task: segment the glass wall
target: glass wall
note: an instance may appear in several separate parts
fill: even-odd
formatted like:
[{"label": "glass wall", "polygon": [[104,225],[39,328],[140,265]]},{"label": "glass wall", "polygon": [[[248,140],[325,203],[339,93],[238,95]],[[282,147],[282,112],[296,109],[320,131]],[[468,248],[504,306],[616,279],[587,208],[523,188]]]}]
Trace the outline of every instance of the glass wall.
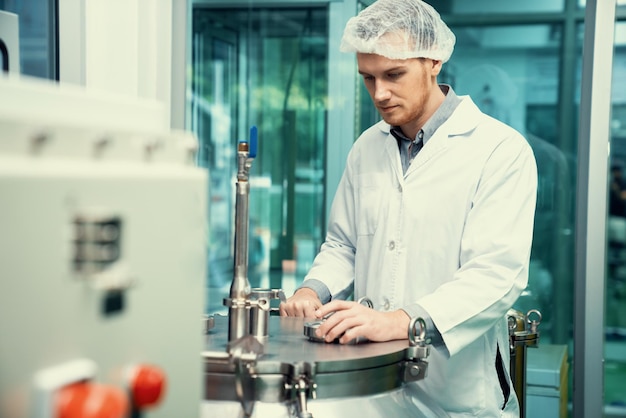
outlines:
[{"label": "glass wall", "polygon": [[572,241],[573,197],[576,154],[572,147],[561,147],[559,142],[558,105],[560,74],[559,50],[562,31],[560,26],[543,24],[478,27],[453,27],[458,39],[454,54],[441,80],[450,83],[459,94],[468,94],[484,112],[510,125],[525,135],[533,149],[538,164],[539,186],[529,284],[514,308],[526,312],[531,309],[539,309],[543,316],[541,327],[542,341],[565,343],[571,337],[573,272]]},{"label": "glass wall", "polygon": [[57,40],[56,28],[57,14],[57,0],[0,0],[0,10],[18,14],[19,26],[20,58],[20,72],[26,75],[50,79],[58,79]]},{"label": "glass wall", "polygon": [[227,294],[232,279],[234,226],[234,196],[236,177],[236,142],[247,137],[251,125],[257,126],[259,134],[259,153],[251,169],[249,278],[252,287],[282,288],[290,294],[309,268],[323,238],[324,224],[324,174],[326,135],[328,42],[328,12],[326,7],[264,7],[216,8],[198,4],[193,10],[192,46],[193,64],[190,107],[191,125],[200,140],[199,164],[209,171],[209,252],[208,256],[209,312],[224,310],[222,300]]}]

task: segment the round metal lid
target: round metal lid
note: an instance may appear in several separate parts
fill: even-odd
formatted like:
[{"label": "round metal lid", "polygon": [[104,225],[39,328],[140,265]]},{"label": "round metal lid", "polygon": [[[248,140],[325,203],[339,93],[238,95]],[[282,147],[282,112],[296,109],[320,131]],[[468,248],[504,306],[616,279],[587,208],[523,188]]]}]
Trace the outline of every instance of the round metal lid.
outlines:
[{"label": "round metal lid", "polygon": [[[332,373],[359,370],[383,366],[400,362],[405,359],[405,351],[409,345],[407,340],[401,340],[385,342],[367,342],[358,344],[346,345],[331,343],[323,343],[310,341],[304,333],[304,324],[312,319],[271,316],[269,323],[269,337],[264,342],[264,353],[256,359],[255,373],[281,373],[283,364],[294,364],[305,362],[315,365],[316,373]],[[214,327],[207,332],[206,343],[205,359],[210,358],[206,353],[218,353],[227,351],[228,335],[228,320],[226,316],[215,315]]]}]

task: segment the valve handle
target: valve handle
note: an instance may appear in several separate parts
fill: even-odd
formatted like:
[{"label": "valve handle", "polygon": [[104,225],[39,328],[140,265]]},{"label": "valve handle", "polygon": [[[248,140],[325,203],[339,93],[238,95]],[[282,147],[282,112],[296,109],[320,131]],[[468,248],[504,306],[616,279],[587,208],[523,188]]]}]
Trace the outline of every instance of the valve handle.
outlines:
[{"label": "valve handle", "polygon": [[258,144],[258,130],[256,126],[252,126],[250,130],[249,151],[249,158],[255,158],[257,154]]}]

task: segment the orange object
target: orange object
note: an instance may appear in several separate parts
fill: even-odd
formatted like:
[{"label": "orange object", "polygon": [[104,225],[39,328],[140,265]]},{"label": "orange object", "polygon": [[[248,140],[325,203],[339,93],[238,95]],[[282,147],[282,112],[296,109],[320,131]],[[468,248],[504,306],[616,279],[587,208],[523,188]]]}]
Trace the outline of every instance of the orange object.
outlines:
[{"label": "orange object", "polygon": [[127,396],[121,389],[115,387],[95,383],[87,381],[73,384],[63,387],[57,392],[56,401],[56,418],[125,418],[128,414],[129,408],[129,404]]},{"label": "orange object", "polygon": [[133,406],[139,410],[149,408],[157,405],[162,400],[166,387],[166,377],[164,372],[158,366],[143,364],[134,367],[130,377],[130,387]]}]

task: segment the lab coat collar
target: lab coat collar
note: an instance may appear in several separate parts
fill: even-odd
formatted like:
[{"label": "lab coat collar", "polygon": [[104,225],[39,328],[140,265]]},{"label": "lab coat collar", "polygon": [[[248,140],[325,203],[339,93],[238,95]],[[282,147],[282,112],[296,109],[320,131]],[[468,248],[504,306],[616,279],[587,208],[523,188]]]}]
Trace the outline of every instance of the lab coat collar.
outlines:
[{"label": "lab coat collar", "polygon": [[[441,127],[435,132],[435,137],[439,131],[445,130],[448,136],[452,136],[463,135],[473,130],[477,125],[479,117],[482,113],[469,96],[458,96],[462,99],[457,108],[449,119],[443,123]],[[380,121],[377,125],[381,132],[390,135],[390,125],[384,121]]]},{"label": "lab coat collar", "polygon": [[448,144],[449,138],[453,137],[466,135],[475,129],[481,117],[482,113],[469,96],[458,96],[462,99],[457,108],[448,120],[443,123],[435,132],[433,136],[417,155],[405,174],[402,173],[402,168],[396,139],[390,132],[390,125],[383,121],[377,124],[382,133],[386,135],[386,142],[385,146],[388,156],[392,159],[398,179],[405,177],[424,164],[433,156],[444,150]]}]

